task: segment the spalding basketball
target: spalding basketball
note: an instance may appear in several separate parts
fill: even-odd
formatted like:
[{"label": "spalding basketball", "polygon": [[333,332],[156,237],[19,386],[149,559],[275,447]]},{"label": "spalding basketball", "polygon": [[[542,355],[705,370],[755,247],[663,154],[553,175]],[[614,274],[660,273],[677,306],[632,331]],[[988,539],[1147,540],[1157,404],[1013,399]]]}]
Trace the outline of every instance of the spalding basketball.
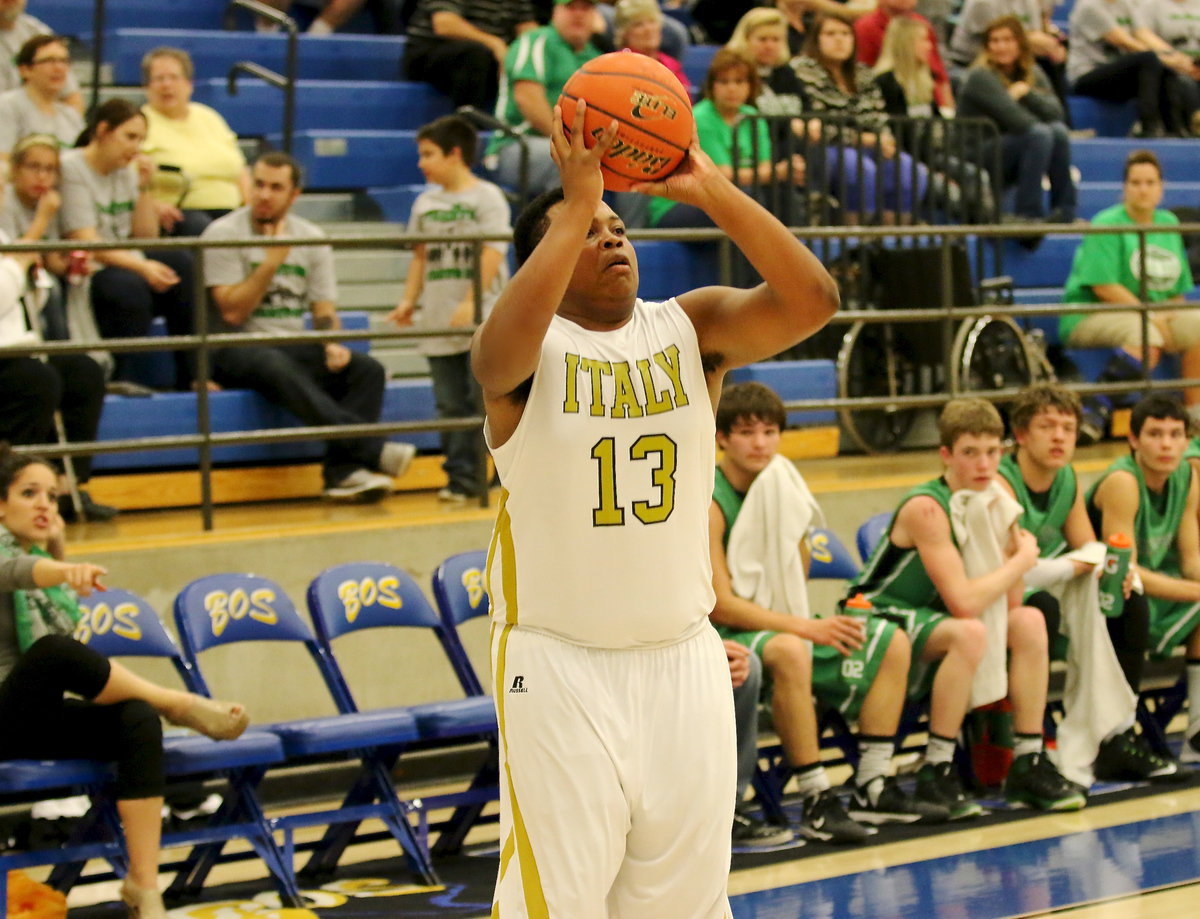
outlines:
[{"label": "spalding basketball", "polygon": [[605,189],[625,192],[635,183],[660,180],[673,172],[683,160],[693,135],[693,116],[689,97],[677,78],[663,65],[647,56],[629,51],[621,51],[602,55],[586,63],[569,78],[560,97],[564,127],[569,138],[578,99],[587,102],[584,125],[586,146],[591,147],[601,132],[615,119],[620,127],[616,138],[601,163]]}]

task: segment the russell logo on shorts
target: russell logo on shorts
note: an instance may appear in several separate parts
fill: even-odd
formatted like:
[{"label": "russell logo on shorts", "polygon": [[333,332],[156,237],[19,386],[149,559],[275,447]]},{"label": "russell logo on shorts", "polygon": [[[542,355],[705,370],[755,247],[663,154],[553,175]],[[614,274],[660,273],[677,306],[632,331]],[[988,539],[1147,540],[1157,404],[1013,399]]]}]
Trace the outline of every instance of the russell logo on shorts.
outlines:
[{"label": "russell logo on shorts", "polygon": [[511,693],[525,693],[529,691],[524,686],[524,676],[515,676],[509,691]]}]

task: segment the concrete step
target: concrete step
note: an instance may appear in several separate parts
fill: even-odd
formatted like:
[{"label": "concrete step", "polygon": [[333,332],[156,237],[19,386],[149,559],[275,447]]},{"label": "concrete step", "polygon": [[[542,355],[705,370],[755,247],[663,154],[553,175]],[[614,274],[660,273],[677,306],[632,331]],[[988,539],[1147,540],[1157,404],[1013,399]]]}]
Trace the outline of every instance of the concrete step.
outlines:
[{"label": "concrete step", "polygon": [[385,314],[393,308],[403,295],[404,283],[395,281],[366,283],[339,279],[339,307],[345,309],[362,310],[372,314],[376,313]]},{"label": "concrete step", "polygon": [[302,217],[322,225],[338,223],[353,220],[356,214],[355,196],[347,192],[304,192],[295,204],[292,210]]},{"label": "concrete step", "polygon": [[405,279],[411,254],[403,251],[335,250],[335,267],[339,282],[401,282]]}]

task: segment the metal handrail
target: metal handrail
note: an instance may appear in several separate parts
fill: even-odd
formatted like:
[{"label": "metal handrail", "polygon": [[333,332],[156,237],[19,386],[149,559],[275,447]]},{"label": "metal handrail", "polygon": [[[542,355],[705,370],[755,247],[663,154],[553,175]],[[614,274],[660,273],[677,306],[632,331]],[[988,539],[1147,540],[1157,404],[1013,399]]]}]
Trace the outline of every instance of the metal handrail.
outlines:
[{"label": "metal handrail", "polygon": [[[130,339],[106,339],[101,342],[45,342],[17,347],[0,347],[0,358],[27,354],[78,353],[100,349],[116,352],[191,350],[198,352],[197,434],[135,438],[87,443],[24,445],[14,450],[64,456],[194,447],[200,451],[201,505],[205,529],[212,529],[212,450],[218,446],[371,436],[422,431],[482,430],[483,418],[380,423],[329,427],[303,427],[223,433],[212,432],[207,388],[209,351],[214,348],[329,341],[414,339],[472,334],[473,329],[401,330],[331,330],[282,333],[213,333],[208,330],[203,265],[205,249],[257,247],[261,239],[211,240],[190,238],[166,240],[131,240],[127,243],[149,253],[159,249],[188,249],[198,256],[194,273],[195,335]],[[943,285],[941,306],[918,309],[844,311],[831,321],[841,324],[856,322],[878,323],[955,320],[1003,313],[1016,316],[1029,316],[1137,310],[1147,317],[1157,310],[1173,309],[1172,304],[1047,304],[968,306],[952,304],[950,285]],[[806,238],[937,237],[947,254],[952,239],[975,234],[995,237],[1027,235],[1034,230],[1044,234],[1100,235],[1135,232],[1143,237],[1158,226],[1007,225],[966,227],[806,228],[798,232]],[[946,403],[956,392],[915,395],[801,400],[785,403],[788,410],[809,410],[931,407]],[[403,233],[392,237],[364,236],[328,237],[319,243],[336,249],[388,249],[441,241],[444,237]],[[1080,394],[1133,392],[1200,385],[1200,379],[1158,381],[1145,379],[1124,383],[1064,384]],[[83,250],[92,251],[120,248],[112,242],[48,241],[44,242],[0,244],[0,253]],[[633,232],[633,239],[720,241],[724,251],[732,248],[732,242],[718,229]],[[459,240],[476,243],[509,239],[503,234],[480,234]],[[281,246],[313,246],[311,237],[273,240]],[[1017,391],[1005,389],[972,392],[982,397],[1009,398]],[[721,283],[729,281],[729,257],[721,258]],[[1178,225],[1179,233],[1200,233],[1199,223]]]},{"label": "metal handrail", "polygon": [[230,0],[224,19],[225,29],[232,29],[234,24],[234,10],[238,8],[244,9],[259,17],[272,21],[282,26],[287,32],[288,41],[284,74],[280,74],[257,63],[249,61],[241,61],[234,64],[227,75],[227,90],[230,95],[237,95],[237,75],[244,72],[284,91],[284,103],[282,133],[282,150],[291,154],[295,122],[295,90],[297,77],[298,43],[299,30],[296,21],[279,10],[256,0]]},{"label": "metal handrail", "polygon": [[95,109],[99,104],[101,77],[105,39],[104,32],[106,17],[106,0],[95,0],[93,13],[92,82],[90,109]]}]

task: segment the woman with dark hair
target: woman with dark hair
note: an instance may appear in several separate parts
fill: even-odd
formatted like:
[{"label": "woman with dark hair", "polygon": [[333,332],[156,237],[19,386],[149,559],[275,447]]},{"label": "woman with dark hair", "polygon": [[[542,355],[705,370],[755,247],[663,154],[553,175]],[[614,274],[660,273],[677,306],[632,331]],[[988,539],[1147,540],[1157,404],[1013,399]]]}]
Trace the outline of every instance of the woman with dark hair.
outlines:
[{"label": "woman with dark hair", "polygon": [[[67,239],[121,243],[138,238],[156,238],[159,234],[159,214],[149,187],[155,165],[139,151],[146,137],[146,118],[137,106],[123,99],[112,99],[96,108],[76,148],[62,156],[62,226]],[[192,256],[184,251],[156,250],[152,258],[130,247],[92,252],[100,267],[91,279],[91,301],[99,331],[106,338],[147,336],[154,316],[164,316],[170,335],[189,335],[193,329]],[[190,361],[182,354],[176,354],[176,388],[189,389],[191,384]],[[128,354],[116,359],[116,379],[129,380],[132,372]]]},{"label": "woman with dark hair", "polygon": [[62,521],[57,512],[57,482],[54,470],[40,457],[11,455],[6,445],[0,450],[0,759],[100,759],[116,763],[116,798],[128,854],[128,871],[120,891],[132,919],[166,919],[157,880],[164,784],[161,717],[216,739],[236,739],[245,729],[250,719],[243,705],[214,700],[153,684],[70,637],[80,616],[77,598],[100,588],[106,569],[87,562],[66,562]]},{"label": "woman with dark hair", "polygon": [[985,30],[983,50],[968,72],[958,96],[958,114],[963,117],[982,117],[991,120],[1000,132],[1001,184],[1016,186],[1015,215],[1034,222],[1047,218],[1042,182],[1048,177],[1050,188],[1050,223],[1071,223],[1076,217],[1077,190],[1070,171],[1070,139],[1062,105],[1041,68],[1036,63],[1023,26],[1015,16],[1004,16],[990,23]]},{"label": "woman with dark hair", "polygon": [[[910,219],[926,193],[927,168],[914,162],[909,154],[900,151],[890,130],[883,96],[868,67],[856,60],[854,29],[843,20],[827,16],[817,16],[806,35],[804,53],[791,62],[802,85],[811,112],[826,115],[816,135],[835,147],[826,153],[836,161],[827,167],[835,192],[847,209],[847,220],[852,223],[856,216],[876,216],[878,182],[882,182],[882,209],[878,216],[885,224]],[[859,149],[859,159],[854,166],[837,154],[842,146]]]},{"label": "woman with dark hair", "polygon": [[0,150],[7,151],[22,137],[35,133],[49,134],[57,138],[62,147],[71,147],[83,127],[83,119],[75,108],[60,100],[70,72],[70,56],[66,39],[52,35],[38,35],[25,42],[14,60],[23,86],[0,95]]}]

